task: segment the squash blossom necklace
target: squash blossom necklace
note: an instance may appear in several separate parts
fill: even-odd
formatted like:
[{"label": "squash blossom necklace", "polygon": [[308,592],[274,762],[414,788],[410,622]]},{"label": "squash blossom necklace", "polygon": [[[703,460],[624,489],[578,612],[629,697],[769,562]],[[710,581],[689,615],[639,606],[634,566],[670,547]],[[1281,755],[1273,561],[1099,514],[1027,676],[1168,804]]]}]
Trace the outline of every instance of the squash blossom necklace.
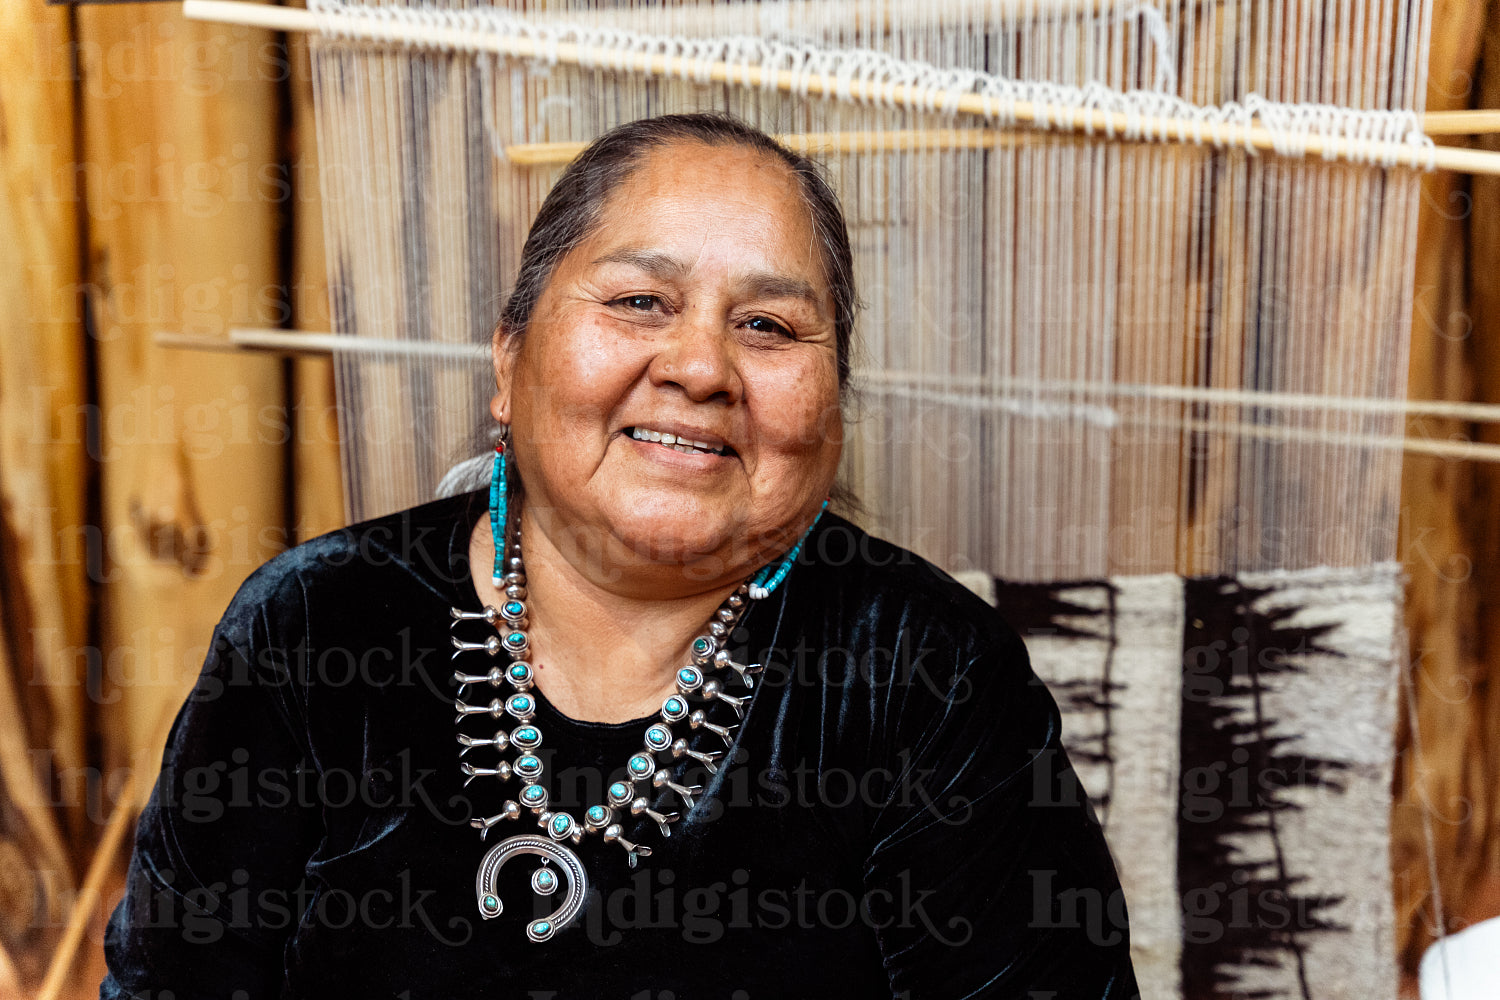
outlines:
[{"label": "squash blossom necklace", "polygon": [[[494,536],[507,538],[508,557],[497,553],[495,583],[503,587],[504,601],[476,612],[452,608],[450,628],[455,658],[479,654],[496,661],[503,652],[509,661],[477,674],[455,668],[457,724],[472,718],[501,719],[501,727],[486,736],[457,733],[460,759],[474,748],[493,747],[503,758],[492,768],[460,760],[466,786],[480,777],[519,782],[519,790],[493,815],[470,819],[483,840],[496,825],[532,813],[542,831],[509,836],[489,849],[481,861],[474,884],[478,909],[485,920],[499,916],[505,909],[496,888],[500,868],[514,857],[527,854],[541,858],[529,881],[535,894],[551,896],[567,881],[564,902],[553,912],[526,925],[530,941],[543,943],[576,918],[583,906],[588,886],[587,874],[577,854],[566,846],[594,833],[624,848],[631,868],[652,849],[627,839],[620,819],[645,815],[668,837],[681,813],[662,811],[657,796],[672,792],[690,810],[702,786],[682,784],[676,769],[697,762],[715,774],[725,751],[706,752],[694,749],[671,727],[685,723],[690,730],[705,729],[731,744],[734,728],[710,722],[706,706],[721,701],[741,719],[750,695],[727,693],[726,684],[734,681],[748,691],[761,665],[738,664],[722,646],[753,600],[766,596],[784,579],[801,550],[806,534],[779,564],[768,565],[729,596],[690,645],[691,662],[676,670],[676,692],[663,701],[657,718],[644,729],[641,748],[625,761],[623,778],[607,786],[606,801],[589,806],[580,818],[550,807],[540,750],[544,735],[535,721],[534,671],[527,659],[529,652],[526,580],[518,527],[507,524],[501,502]],[[478,620],[497,630],[481,641],[466,641],[458,634],[465,623]],[[487,702],[464,700],[470,687],[488,684],[497,695]]]}]

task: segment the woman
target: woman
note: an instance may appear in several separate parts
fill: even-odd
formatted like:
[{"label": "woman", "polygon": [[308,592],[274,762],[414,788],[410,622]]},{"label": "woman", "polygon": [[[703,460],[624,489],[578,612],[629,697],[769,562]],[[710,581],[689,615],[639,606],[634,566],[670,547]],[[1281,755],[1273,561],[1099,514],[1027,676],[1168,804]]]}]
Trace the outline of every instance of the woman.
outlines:
[{"label": "woman", "polygon": [[110,924],[105,995],[499,997],[1135,997],[1122,902],[1108,854],[1058,743],[1058,711],[1030,670],[1022,643],[988,607],[929,564],[823,511],[836,475],[854,303],[848,237],[835,199],[809,163],[731,118],[693,114],[633,122],[600,138],[561,177],[535,221],[495,341],[494,417],[504,431],[492,489],[432,503],[318,539],[278,557],[250,578],[227,612],[198,686],[175,725],[153,805],[142,818],[128,893]]}]

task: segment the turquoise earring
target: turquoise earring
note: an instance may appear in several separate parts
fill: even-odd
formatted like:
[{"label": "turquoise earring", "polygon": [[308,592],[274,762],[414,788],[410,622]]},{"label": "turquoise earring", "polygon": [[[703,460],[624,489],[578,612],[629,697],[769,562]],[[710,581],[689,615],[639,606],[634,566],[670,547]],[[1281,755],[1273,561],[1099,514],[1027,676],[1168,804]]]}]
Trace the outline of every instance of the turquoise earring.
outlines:
[{"label": "turquoise earring", "polygon": [[769,564],[761,569],[748,586],[749,595],[752,599],[759,600],[766,598],[783,582],[800,554],[804,544],[824,512],[828,508],[831,498],[825,498],[818,513],[798,541],[779,563]]},{"label": "turquoise earring", "polygon": [[495,448],[495,461],[490,486],[489,504],[491,529],[494,546],[493,584],[497,587],[503,586],[506,531],[508,512],[508,493],[506,479],[507,466],[505,440],[506,435],[502,431],[502,436],[497,440]]}]

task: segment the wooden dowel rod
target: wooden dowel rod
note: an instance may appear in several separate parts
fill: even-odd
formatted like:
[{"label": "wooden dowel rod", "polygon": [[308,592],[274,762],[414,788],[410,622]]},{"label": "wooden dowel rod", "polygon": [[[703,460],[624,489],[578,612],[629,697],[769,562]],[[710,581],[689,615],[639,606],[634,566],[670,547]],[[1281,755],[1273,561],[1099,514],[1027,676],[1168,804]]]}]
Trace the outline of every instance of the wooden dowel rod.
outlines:
[{"label": "wooden dowel rod", "polygon": [[1422,116],[1422,131],[1431,136],[1445,136],[1482,135],[1500,132],[1500,109],[1477,109],[1473,110],[1440,111],[1428,112]]},{"label": "wooden dowel rod", "polygon": [[[832,77],[716,62],[705,67],[686,57],[596,49],[588,54],[590,64],[600,69],[686,79],[705,77],[712,83],[773,88],[787,93],[802,89],[815,96],[834,97],[846,90],[854,100],[921,109],[950,102],[959,112],[991,118],[1000,106],[993,98],[966,92],[947,102],[944,95],[908,85],[838,80]],[[533,39],[436,25],[417,26],[375,16],[351,13],[336,15],[341,31],[364,40],[453,51],[483,52],[525,59],[547,58],[563,64],[582,64],[585,55],[577,44],[561,42],[551,45]],[[1307,157],[1389,160],[1400,166],[1425,169],[1428,165],[1464,173],[1500,176],[1500,153],[1450,147],[1420,148],[1404,143],[1358,141],[1340,137],[1311,135],[1302,140]],[[1061,131],[1123,134],[1131,125],[1157,141],[1180,142],[1193,134],[1193,122],[1158,116],[1131,116],[1117,112],[1017,100],[1009,110],[1016,121],[1030,126],[1042,121]],[[193,19],[235,23],[283,31],[318,31],[318,16],[307,10],[223,0],[184,0],[184,15]],[[1275,135],[1263,126],[1226,124],[1218,128],[1220,145],[1274,153]]]},{"label": "wooden dowel rod", "polygon": [[[924,385],[934,389],[946,383],[968,391],[967,405],[984,405],[990,401],[978,394],[980,388],[1020,388],[1052,396],[1094,394],[1119,398],[1293,410],[1314,410],[1451,419],[1474,423],[1500,423],[1500,405],[1440,400],[1388,400],[1310,394],[1184,386],[1009,379],[989,380],[981,387],[979,380],[861,369],[852,376],[873,392]],[[467,363],[488,359],[488,344],[450,344],[278,330],[232,328],[228,339],[157,333],[155,340],[159,346],[205,350],[261,350],[290,354],[355,353],[392,356],[421,356]],[[1472,442],[1333,434],[1317,430],[1242,423],[1194,421],[1163,417],[1173,426],[1203,429],[1241,428],[1244,435],[1398,446],[1418,453],[1500,462],[1500,445]],[[1151,423],[1158,418],[1125,414],[1118,417],[1124,423]]]},{"label": "wooden dowel rod", "polygon": [[[815,133],[787,133],[776,136],[777,141],[796,152],[814,155],[832,154],[877,153],[931,149],[988,149],[1020,146],[1039,143],[1043,136],[1033,131],[1020,132],[1002,129],[965,127],[950,129],[870,131]],[[522,144],[505,147],[506,160],[520,166],[552,166],[567,165],[588,145],[582,141]]]},{"label": "wooden dowel rod", "polygon": [[[1061,380],[1038,380],[984,376],[949,376],[889,370],[859,369],[852,373],[855,381],[878,393],[883,386],[924,386],[935,389],[967,391],[980,401],[979,392],[995,389],[1018,389],[1050,395],[1099,395],[1119,398],[1295,410],[1315,410],[1430,417],[1480,423],[1500,423],[1500,404],[1431,400],[1391,400],[1318,394],[1141,383],[1107,383]],[[328,355],[336,353],[430,357],[460,361],[488,360],[490,345],[414,341],[259,328],[231,328],[228,339],[161,332],[154,337],[157,346],[214,351],[259,350],[289,354]]]},{"label": "wooden dowel rod", "polygon": [[286,355],[328,356],[334,354],[358,354],[400,357],[424,357],[436,360],[470,363],[490,361],[490,344],[452,343],[337,335],[329,333],[288,331],[276,329],[230,328],[228,338],[184,334],[161,331],[153,336],[154,346],[217,352],[262,351]]},{"label": "wooden dowel rod", "polygon": [[1386,399],[1261,390],[1140,383],[1105,383],[1076,380],[1043,380],[998,376],[949,376],[905,371],[858,369],[852,374],[857,383],[868,383],[871,391],[879,392],[883,386],[913,387],[920,386],[931,390],[977,394],[997,389],[1011,389],[1054,396],[1065,395],[1086,397],[1092,395],[1118,398],[1292,410],[1329,410],[1355,413],[1434,417],[1480,423],[1500,423],[1500,405],[1459,401]]},{"label": "wooden dowel rod", "polygon": [[[816,133],[787,133],[776,136],[777,141],[796,152],[813,155],[903,152],[933,149],[986,149],[1016,147],[1041,142],[1041,133],[1029,130],[1022,132],[996,127],[966,127],[949,129],[872,131]],[[578,156],[588,144],[583,142],[554,142],[510,145],[504,148],[505,159],[518,167],[565,166]],[[1438,135],[1480,134],[1485,131],[1500,131],[1500,113],[1476,112],[1480,117],[1472,120],[1473,127],[1459,122],[1442,121]]]}]

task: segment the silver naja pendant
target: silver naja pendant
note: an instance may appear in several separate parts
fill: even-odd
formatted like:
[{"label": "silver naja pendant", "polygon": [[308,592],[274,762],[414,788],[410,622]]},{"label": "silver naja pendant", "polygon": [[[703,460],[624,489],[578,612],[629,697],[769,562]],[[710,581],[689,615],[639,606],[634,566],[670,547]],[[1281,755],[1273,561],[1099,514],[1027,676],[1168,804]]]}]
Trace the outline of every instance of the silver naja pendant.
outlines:
[{"label": "silver naja pendant", "polygon": [[537,855],[543,859],[543,865],[532,874],[532,889],[542,895],[551,895],[557,888],[557,873],[547,863],[555,861],[567,876],[568,889],[562,906],[546,917],[532,921],[527,926],[527,937],[534,942],[546,941],[559,929],[568,925],[581,911],[587,891],[587,874],[576,854],[547,837],[527,834],[507,838],[490,849],[482,859],[476,878],[476,893],[479,910],[483,918],[491,919],[503,913],[503,906],[495,888],[499,870],[511,857],[521,854]]}]

